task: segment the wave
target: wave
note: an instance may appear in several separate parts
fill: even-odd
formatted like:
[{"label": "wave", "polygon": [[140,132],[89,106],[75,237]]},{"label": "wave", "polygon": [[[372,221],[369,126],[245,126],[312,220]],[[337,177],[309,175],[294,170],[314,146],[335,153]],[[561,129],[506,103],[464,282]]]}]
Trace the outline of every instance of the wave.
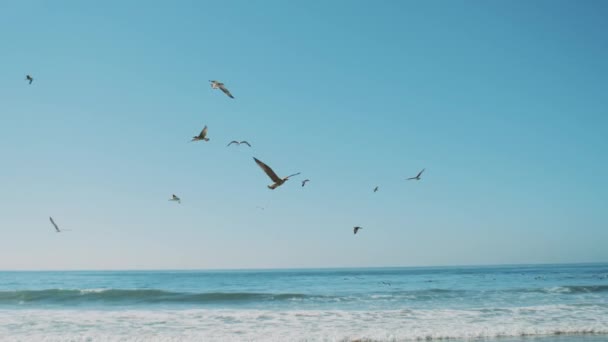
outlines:
[{"label": "wave", "polygon": [[608,285],[588,285],[584,286],[563,286],[547,288],[495,289],[488,291],[454,290],[437,288],[418,290],[389,290],[354,296],[337,296],[294,293],[221,292],[196,293],[192,292],[176,292],[154,289],[56,289],[34,290],[0,291],[0,305],[53,304],[63,305],[94,304],[122,304],[126,305],[141,304],[242,304],[258,302],[266,303],[273,302],[306,301],[325,302],[388,299],[392,300],[419,301],[472,297],[491,294],[526,293],[560,294],[560,295],[581,294],[608,292]]},{"label": "wave", "polygon": [[592,306],[584,308],[567,305],[532,306],[506,309],[498,316],[489,315],[483,310],[391,310],[369,311],[319,310],[227,310],[221,309],[160,310],[0,310],[0,340],[37,341],[144,341],[152,342],[185,341],[391,341],[483,340],[506,337],[519,341],[521,337],[549,337],[545,341],[555,341],[555,336],[574,335],[578,337],[563,341],[605,341],[608,334],[608,308],[604,306]]},{"label": "wave", "polygon": [[194,304],[217,303],[269,302],[322,298],[325,296],[316,296],[294,293],[284,293],[274,294],[270,293],[226,292],[193,293],[183,292],[175,292],[152,289],[86,289],[82,290],[72,289],[49,289],[43,290],[0,291],[0,304],[27,304],[31,303],[52,304],[77,304],[92,303],[127,304],[190,303]]}]

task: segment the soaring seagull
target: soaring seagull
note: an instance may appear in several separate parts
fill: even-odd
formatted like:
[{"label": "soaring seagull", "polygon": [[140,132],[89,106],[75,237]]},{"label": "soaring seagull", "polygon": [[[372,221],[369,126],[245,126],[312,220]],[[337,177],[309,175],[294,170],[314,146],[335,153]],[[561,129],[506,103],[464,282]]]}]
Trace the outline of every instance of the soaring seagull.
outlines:
[{"label": "soaring seagull", "polygon": [[208,127],[205,125],[203,129],[198,136],[194,136],[191,142],[196,141],[204,140],[205,141],[209,141],[209,137],[208,139],[207,136]]},{"label": "soaring seagull", "polygon": [[63,231],[68,231],[66,230],[60,230],[60,229],[54,221],[52,217],[49,217],[50,221],[53,225],[57,233],[59,233]]},{"label": "soaring seagull", "polygon": [[181,203],[181,199],[177,196],[174,194],[172,194],[172,198],[168,200],[171,201],[175,201],[179,203],[180,205]]},{"label": "soaring seagull", "polygon": [[355,226],[353,229],[353,233],[356,234],[357,234],[360,229],[364,229],[363,228],[359,226]]},{"label": "soaring seagull", "polygon": [[230,92],[225,86],[224,84],[216,80],[209,80],[210,83],[211,81],[211,88],[214,89],[219,89],[224,92],[227,96],[233,99],[234,99],[233,95]]},{"label": "soaring seagull", "polygon": [[249,143],[246,141],[239,141],[241,142],[234,140],[230,142],[227,146],[227,147],[232,145],[233,144],[238,144],[236,145],[244,144],[250,147],[251,147],[250,143]]},{"label": "soaring seagull", "polygon": [[268,185],[268,188],[272,190],[280,186],[288,180],[289,178],[300,174],[300,172],[290,175],[281,179],[276,174],[270,167],[261,161],[254,157],[253,158],[257,164],[268,176],[274,182],[272,185]]},{"label": "soaring seagull", "polygon": [[302,186],[303,188],[306,184],[306,183],[310,181],[309,179],[306,179],[302,181]]},{"label": "soaring seagull", "polygon": [[27,75],[26,76],[26,80],[29,81],[29,84],[32,84],[33,80],[33,79],[29,74]]},{"label": "soaring seagull", "polygon": [[373,191],[374,193],[378,191],[379,187],[380,186],[376,186]]},{"label": "soaring seagull", "polygon": [[417,175],[418,176],[408,178],[407,180],[421,180],[421,176],[425,170],[426,169],[422,169]]}]

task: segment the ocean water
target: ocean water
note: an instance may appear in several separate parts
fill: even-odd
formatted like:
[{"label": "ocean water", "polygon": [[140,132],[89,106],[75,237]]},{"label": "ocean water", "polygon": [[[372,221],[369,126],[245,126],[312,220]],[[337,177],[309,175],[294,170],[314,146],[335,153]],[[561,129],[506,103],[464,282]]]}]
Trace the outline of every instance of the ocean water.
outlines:
[{"label": "ocean water", "polygon": [[608,341],[608,264],[546,265],[483,267],[336,269],[229,271],[101,271],[55,272],[0,272],[0,341],[399,341],[468,340],[515,341]]}]

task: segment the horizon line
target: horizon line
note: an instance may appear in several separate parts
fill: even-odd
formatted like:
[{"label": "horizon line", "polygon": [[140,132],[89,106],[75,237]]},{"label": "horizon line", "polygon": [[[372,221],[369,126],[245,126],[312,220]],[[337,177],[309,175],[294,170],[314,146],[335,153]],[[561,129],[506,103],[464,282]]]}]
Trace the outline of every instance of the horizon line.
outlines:
[{"label": "horizon line", "polygon": [[608,260],[598,262],[577,262],[555,263],[516,263],[494,264],[463,264],[449,265],[427,266],[345,266],[309,267],[287,267],[265,268],[164,268],[149,268],[131,269],[127,268],[123,269],[31,269],[0,269],[0,272],[151,272],[155,271],[160,272],[193,272],[197,271],[201,272],[226,271],[280,271],[299,270],[303,271],[310,270],[345,270],[368,269],[422,269],[445,268],[468,268],[501,267],[510,267],[549,266],[575,266],[608,264]]}]

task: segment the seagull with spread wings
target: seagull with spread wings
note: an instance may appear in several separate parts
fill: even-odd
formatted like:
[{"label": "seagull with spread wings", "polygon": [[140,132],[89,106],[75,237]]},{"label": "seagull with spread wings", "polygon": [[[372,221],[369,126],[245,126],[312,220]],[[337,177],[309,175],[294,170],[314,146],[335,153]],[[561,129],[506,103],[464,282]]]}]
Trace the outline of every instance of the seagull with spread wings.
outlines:
[{"label": "seagull with spread wings", "polygon": [[376,186],[373,190],[374,193],[378,191],[379,190],[379,186]]},{"label": "seagull with spread wings", "polygon": [[32,76],[28,74],[27,76],[26,74],[26,80],[29,81],[30,86],[31,85],[33,81],[34,80]]},{"label": "seagull with spread wings", "polygon": [[174,201],[179,203],[180,205],[181,203],[181,199],[177,196],[174,194],[172,194],[172,198],[168,200],[170,201]]},{"label": "seagull with spread wings", "polygon": [[421,176],[425,170],[426,169],[422,169],[415,177],[411,177],[406,180],[421,180]]},{"label": "seagull with spread wings", "polygon": [[364,229],[363,228],[359,226],[355,226],[354,228],[353,226],[353,234],[357,234],[360,229]]},{"label": "seagull with spread wings", "polygon": [[254,157],[253,158],[256,163],[268,176],[274,183],[268,186],[269,189],[273,190],[281,185],[286,182],[289,178],[300,174],[300,172],[293,174],[283,178],[279,178],[273,170],[267,165],[261,161]]},{"label": "seagull with spread wings", "polygon": [[208,127],[205,125],[203,129],[198,136],[194,136],[191,142],[203,140],[204,141],[209,141],[209,138],[207,138]]},{"label": "seagull with spread wings", "polygon": [[239,145],[244,144],[250,147],[251,147],[250,143],[247,143],[249,142],[242,140],[244,141],[238,141],[234,140],[230,142],[227,146],[227,147],[233,145],[231,144],[235,144]]},{"label": "seagull with spread wings", "polygon": [[214,89],[219,89],[223,92],[229,97],[233,99],[234,99],[233,95],[230,92],[225,86],[224,84],[216,80],[209,80],[210,83],[211,81],[211,88]]},{"label": "seagull with spread wings", "polygon": [[306,180],[303,180],[301,184],[302,184],[302,188],[303,187],[307,184],[306,183],[310,181],[309,179],[304,179]]}]

